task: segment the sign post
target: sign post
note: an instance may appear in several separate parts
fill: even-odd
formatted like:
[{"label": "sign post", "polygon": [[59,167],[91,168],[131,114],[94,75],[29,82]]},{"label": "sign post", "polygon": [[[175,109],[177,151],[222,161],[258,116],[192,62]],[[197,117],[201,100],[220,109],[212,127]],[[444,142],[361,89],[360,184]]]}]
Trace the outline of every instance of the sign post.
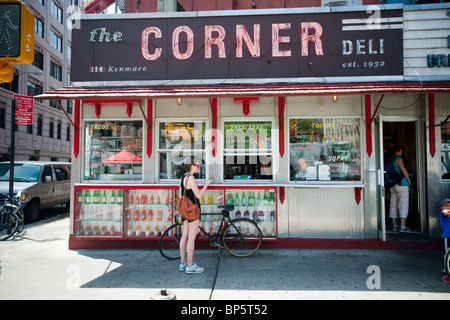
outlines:
[{"label": "sign post", "polygon": [[16,108],[15,105],[15,101],[13,98],[12,102],[11,117],[11,131],[10,152],[10,170],[9,191],[9,196],[12,197],[14,189],[13,190],[14,180],[14,164],[15,144],[15,112]]},{"label": "sign post", "polygon": [[11,130],[10,153],[10,170],[9,193],[10,197],[12,197],[14,192],[13,185],[14,187],[14,168],[15,146],[15,124],[33,124],[33,106],[34,98],[32,97],[18,95],[14,95],[14,99],[12,100],[11,119]]}]

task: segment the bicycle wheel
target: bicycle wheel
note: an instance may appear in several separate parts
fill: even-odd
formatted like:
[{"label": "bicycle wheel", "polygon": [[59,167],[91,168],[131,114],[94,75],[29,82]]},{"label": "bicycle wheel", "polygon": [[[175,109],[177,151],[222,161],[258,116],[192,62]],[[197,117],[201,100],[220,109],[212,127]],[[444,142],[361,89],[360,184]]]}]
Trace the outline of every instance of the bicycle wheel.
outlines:
[{"label": "bicycle wheel", "polygon": [[9,204],[5,204],[4,208],[8,208],[7,210],[10,212],[15,214],[18,218],[18,225],[15,232],[20,233],[23,231],[24,225],[24,215],[21,209],[18,207],[14,205]]},{"label": "bicycle wheel", "polygon": [[3,207],[1,211],[0,222],[0,240],[6,240],[13,236],[15,233],[17,229],[19,223],[19,219],[16,214],[13,213],[9,207]]},{"label": "bicycle wheel", "polygon": [[262,241],[262,234],[261,230],[255,221],[247,219],[234,219],[225,229],[223,235],[223,244],[226,250],[232,255],[236,257],[246,257],[250,256],[256,252],[260,248]]},{"label": "bicycle wheel", "polygon": [[172,260],[180,258],[180,252],[179,245],[182,233],[182,224],[176,223],[167,229],[162,235],[159,241],[159,250],[162,256],[168,259]]},{"label": "bicycle wheel", "polygon": [[450,261],[449,262],[450,258],[450,250],[449,248],[446,252],[446,254],[444,256],[444,267],[446,271],[447,275],[450,275],[450,269],[449,265]]},{"label": "bicycle wheel", "polygon": [[17,215],[19,219],[18,226],[16,231],[17,233],[21,233],[23,231],[24,227],[24,214],[22,210],[18,208],[17,209],[16,215]]}]

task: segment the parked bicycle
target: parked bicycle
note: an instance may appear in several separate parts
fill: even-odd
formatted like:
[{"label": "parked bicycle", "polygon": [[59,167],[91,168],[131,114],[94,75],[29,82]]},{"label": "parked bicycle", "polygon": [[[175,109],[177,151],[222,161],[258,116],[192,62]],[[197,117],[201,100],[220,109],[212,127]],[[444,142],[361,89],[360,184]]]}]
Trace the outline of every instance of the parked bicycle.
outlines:
[{"label": "parked bicycle", "polygon": [[448,250],[447,248],[446,254],[444,256],[444,267],[446,271],[447,275],[450,275],[450,247]]},{"label": "parked bicycle", "polygon": [[[232,255],[236,257],[248,257],[258,251],[262,242],[262,232],[259,226],[254,220],[243,218],[231,219],[230,215],[230,211],[234,211],[234,205],[218,206],[221,210],[222,220],[216,233],[207,233],[202,226],[199,227],[200,231],[209,241],[211,246],[226,250]],[[159,241],[159,250],[162,256],[168,259],[180,259],[179,243],[181,238],[183,226],[179,221],[166,230],[162,235]],[[212,215],[217,215],[217,213],[212,214],[206,213],[201,216]]]},{"label": "parked bicycle", "polygon": [[20,208],[19,195],[11,197],[7,194],[1,194],[5,199],[5,203],[0,208],[0,240],[6,240],[14,236],[14,234],[22,232],[24,227],[24,215],[22,209]]}]

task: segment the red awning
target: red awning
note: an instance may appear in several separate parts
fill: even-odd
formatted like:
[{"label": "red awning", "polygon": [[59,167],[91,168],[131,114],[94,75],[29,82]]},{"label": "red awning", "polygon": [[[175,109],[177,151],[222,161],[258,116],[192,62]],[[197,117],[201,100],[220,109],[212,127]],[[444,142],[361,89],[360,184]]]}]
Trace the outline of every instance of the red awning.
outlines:
[{"label": "red awning", "polygon": [[142,158],[137,156],[130,152],[125,149],[123,149],[123,150],[116,154],[112,156],[105,159],[101,160],[101,164],[138,164],[142,163]]},{"label": "red awning", "polygon": [[335,83],[292,83],[258,84],[229,84],[207,85],[139,86],[81,87],[64,87],[36,96],[35,99],[60,100],[107,99],[141,99],[164,98],[194,98],[198,97],[211,98],[262,96],[303,96],[326,95],[353,95],[376,94],[407,94],[430,93],[450,93],[450,81],[397,81],[395,82],[357,82]]}]

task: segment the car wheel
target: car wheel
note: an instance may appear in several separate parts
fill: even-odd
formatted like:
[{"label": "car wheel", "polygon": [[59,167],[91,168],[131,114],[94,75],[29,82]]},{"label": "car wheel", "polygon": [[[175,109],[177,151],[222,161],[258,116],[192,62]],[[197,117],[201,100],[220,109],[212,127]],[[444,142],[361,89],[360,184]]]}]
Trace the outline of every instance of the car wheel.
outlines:
[{"label": "car wheel", "polygon": [[36,221],[38,218],[40,214],[40,210],[38,201],[32,200],[25,208],[25,215],[28,222]]}]

